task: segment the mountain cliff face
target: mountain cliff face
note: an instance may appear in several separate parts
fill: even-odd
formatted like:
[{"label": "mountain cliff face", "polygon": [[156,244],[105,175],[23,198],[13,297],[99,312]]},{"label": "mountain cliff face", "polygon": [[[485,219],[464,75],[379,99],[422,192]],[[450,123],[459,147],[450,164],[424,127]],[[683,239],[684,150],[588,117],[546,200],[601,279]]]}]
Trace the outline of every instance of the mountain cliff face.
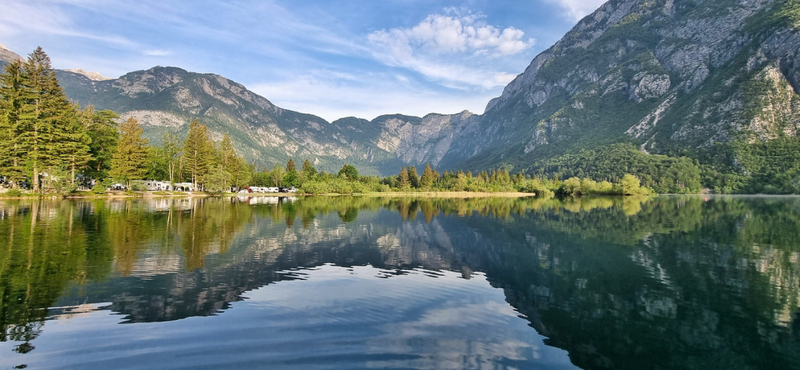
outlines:
[{"label": "mountain cliff face", "polygon": [[478,128],[461,140],[473,147],[482,145],[485,149],[466,160],[467,167],[489,167],[505,162],[523,170],[535,161],[584,148],[592,148],[616,142],[634,142],[645,152],[678,155],[691,155],[711,150],[715,145],[741,139],[751,143],[795,136],[800,125],[800,31],[800,5],[796,1],[744,0],[687,1],[665,0],[612,0],[584,19],[559,42],[535,58],[527,69],[506,87],[502,95],[490,102]]},{"label": "mountain cliff face", "polygon": [[156,67],[149,70],[129,73],[117,79],[101,81],[93,80],[81,74],[60,70],[58,76],[68,96],[84,105],[93,105],[99,109],[110,109],[119,113],[122,119],[133,117],[143,124],[147,136],[157,143],[166,131],[185,134],[191,121],[196,119],[207,125],[217,140],[225,133],[231,136],[240,154],[262,166],[270,166],[277,163],[283,164],[290,158],[310,159],[323,170],[337,170],[345,163],[353,163],[362,166],[370,172],[379,172],[384,166],[397,164],[395,157],[359,139],[356,126],[344,130],[316,116],[283,109],[239,84],[218,75],[193,73],[174,67]]},{"label": "mountain cliff face", "polygon": [[[334,172],[345,163],[355,164],[366,173],[386,175],[397,172],[400,166],[430,163],[440,169],[490,169],[500,167],[533,172],[537,163],[581,150],[600,148],[617,143],[633,143],[644,153],[688,156],[707,161],[722,144],[737,142],[755,144],[796,137],[800,126],[800,6],[796,0],[611,0],[580,22],[557,43],[536,57],[525,71],[506,87],[501,96],[489,102],[483,116],[465,112],[451,115],[431,114],[421,118],[399,115],[381,116],[371,121],[350,117],[330,123],[319,117],[282,109],[241,85],[217,75],[192,73],[173,67],[157,67],[109,80],[91,79],[80,73],[59,70],[59,78],[69,97],[83,105],[115,110],[125,119],[132,116],[144,124],[146,135],[157,143],[164,131],[185,133],[191,120],[199,119],[219,138],[224,133],[230,134],[240,154],[262,166],[283,163],[290,158],[310,159],[321,169]],[[713,159],[736,168],[737,158],[730,156]]]}]

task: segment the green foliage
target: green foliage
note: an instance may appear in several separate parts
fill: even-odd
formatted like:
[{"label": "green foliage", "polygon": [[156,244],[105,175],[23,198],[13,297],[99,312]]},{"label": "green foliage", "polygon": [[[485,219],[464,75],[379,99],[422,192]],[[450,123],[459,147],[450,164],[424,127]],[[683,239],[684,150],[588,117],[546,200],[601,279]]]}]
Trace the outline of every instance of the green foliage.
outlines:
[{"label": "green foliage", "polygon": [[207,126],[200,124],[198,120],[193,120],[190,124],[189,131],[183,145],[183,167],[191,179],[192,183],[200,185],[204,184],[204,176],[208,173],[213,161],[214,147]]},{"label": "green foliage", "polygon": [[22,194],[20,190],[16,189],[11,189],[1,195],[8,197],[20,197]]},{"label": "green foliage", "polygon": [[217,165],[210,170],[206,177],[205,187],[209,192],[216,193],[221,193],[230,190],[231,184],[231,174],[222,167],[221,165]]},{"label": "green foliage", "polygon": [[542,176],[568,178],[572,177],[583,178],[590,178],[595,180],[618,181],[626,174],[630,174],[640,178],[644,186],[651,188],[658,193],[699,193],[702,187],[700,166],[688,158],[677,158],[660,155],[651,155],[640,152],[633,146],[626,144],[617,144],[592,150],[582,150],[575,153],[559,156],[536,163],[530,168],[530,173]]},{"label": "green foliage", "polygon": [[349,180],[355,180],[359,178],[359,173],[355,166],[351,165],[345,164],[338,174],[345,177]]},{"label": "green foliage", "polygon": [[88,162],[86,174],[92,177],[99,178],[103,178],[107,177],[116,148],[119,137],[118,126],[116,120],[120,117],[112,111],[107,110],[95,111],[92,106],[89,106],[79,112],[79,117],[86,132],[91,140],[89,146],[91,158]]},{"label": "green foliage", "polygon": [[112,167],[110,173],[110,177],[127,182],[130,188],[131,181],[135,179],[140,179],[147,173],[147,161],[149,154],[149,140],[142,138],[143,130],[136,119],[132,117],[120,125],[120,136],[117,148],[112,160]]},{"label": "green foliage", "polygon": [[91,190],[92,193],[98,195],[105,195],[106,193],[106,187],[99,183],[94,186],[93,187]]}]

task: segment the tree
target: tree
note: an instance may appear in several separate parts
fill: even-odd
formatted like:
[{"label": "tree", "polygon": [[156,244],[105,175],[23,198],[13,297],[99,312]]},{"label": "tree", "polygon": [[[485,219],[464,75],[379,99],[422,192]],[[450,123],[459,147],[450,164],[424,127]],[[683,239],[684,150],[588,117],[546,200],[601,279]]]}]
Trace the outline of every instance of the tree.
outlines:
[{"label": "tree", "polygon": [[40,188],[39,179],[40,172],[47,168],[52,173],[55,168],[61,167],[69,163],[71,154],[75,152],[76,148],[68,142],[82,135],[74,131],[75,108],[67,99],[56,78],[56,74],[46,53],[39,47],[30,54],[27,60],[22,66],[24,76],[23,81],[30,93],[30,100],[22,101],[23,105],[29,105],[29,109],[25,109],[26,113],[31,113],[20,117],[18,142],[19,146],[24,153],[31,167],[33,190],[38,192]]},{"label": "tree", "polygon": [[420,180],[420,182],[421,186],[427,189],[431,187],[435,180],[433,171],[429,163],[428,163],[425,168],[423,172],[423,174]]},{"label": "tree", "polygon": [[232,178],[232,185],[240,189],[250,185],[253,176],[251,168],[247,163],[243,157],[237,157],[237,163],[235,167],[235,171],[231,172]]},{"label": "tree", "polygon": [[23,121],[33,120],[33,107],[30,103],[34,98],[34,94],[28,85],[27,76],[20,60],[15,60],[5,66],[0,77],[0,172],[12,181],[13,186],[16,187],[17,182],[25,178],[25,149],[21,140]]},{"label": "tree", "polygon": [[208,173],[212,159],[213,153],[213,143],[210,139],[210,136],[207,127],[195,119],[190,123],[190,127],[183,148],[183,164],[185,169],[191,176],[191,181],[195,187],[204,183],[204,176]]},{"label": "tree", "polygon": [[225,170],[232,172],[237,163],[237,155],[233,147],[232,142],[230,138],[227,134],[224,134],[220,144],[220,151],[219,155],[220,159],[220,163]]},{"label": "tree", "polygon": [[81,121],[85,131],[91,139],[89,146],[91,158],[87,165],[89,169],[87,173],[96,178],[105,178],[110,168],[112,156],[115,152],[119,136],[118,125],[116,121],[119,117],[115,112],[108,110],[95,111],[93,106],[88,106],[79,112],[79,120]]},{"label": "tree", "polygon": [[78,109],[74,108],[69,112],[73,113],[72,116],[65,120],[66,125],[61,133],[62,136],[58,142],[57,146],[63,163],[68,167],[70,175],[70,183],[74,184],[76,171],[82,169],[89,163],[92,158],[90,144],[93,141],[87,132],[78,116]]},{"label": "tree", "polygon": [[208,191],[215,193],[219,193],[230,190],[231,182],[231,174],[224,169],[222,165],[216,165],[211,169],[207,175],[205,184]]},{"label": "tree", "polygon": [[286,168],[286,172],[288,173],[292,171],[296,171],[296,167],[294,162],[293,159],[290,158],[287,163]]},{"label": "tree", "polygon": [[345,164],[338,174],[339,176],[343,176],[350,180],[356,180],[359,178],[359,174],[356,168],[352,165]]},{"label": "tree", "polygon": [[302,167],[301,174],[304,179],[310,179],[314,177],[317,173],[317,170],[316,170],[308,159],[306,159],[303,163]]},{"label": "tree", "polygon": [[398,182],[397,184],[399,188],[401,188],[406,187],[410,185],[409,178],[408,169],[404,166],[403,166],[399,175],[398,176]]},{"label": "tree", "polygon": [[408,175],[410,183],[410,185],[414,188],[419,188],[420,186],[419,178],[417,174],[416,167],[412,166],[408,168]]},{"label": "tree", "polygon": [[172,133],[166,132],[162,137],[162,142],[163,154],[166,160],[168,177],[171,184],[175,184],[175,178],[180,170],[182,147],[179,137]]},{"label": "tree", "polygon": [[143,130],[140,126],[135,118],[131,117],[127,121],[120,125],[120,136],[116,151],[112,159],[112,167],[110,173],[113,178],[119,179],[125,181],[130,189],[131,180],[140,178],[146,174],[146,166],[148,157],[149,145],[149,141],[141,137]]},{"label": "tree", "polygon": [[277,164],[273,167],[273,169],[269,172],[269,176],[270,184],[272,186],[278,187],[281,186],[281,183],[285,174],[282,167]]}]

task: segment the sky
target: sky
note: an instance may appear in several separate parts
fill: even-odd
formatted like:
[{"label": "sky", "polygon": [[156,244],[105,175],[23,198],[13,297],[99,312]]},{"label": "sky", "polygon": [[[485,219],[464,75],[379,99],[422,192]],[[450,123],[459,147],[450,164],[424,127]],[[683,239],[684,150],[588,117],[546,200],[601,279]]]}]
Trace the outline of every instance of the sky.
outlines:
[{"label": "sky", "polygon": [[579,21],[606,1],[602,0],[269,0],[256,1],[166,0],[1,0],[0,5],[0,44],[24,56],[40,45],[50,57],[56,69],[80,68],[112,77],[157,66],[174,66],[195,72],[218,74],[240,83],[283,108],[318,115],[330,121],[349,116],[371,119],[380,115],[397,113],[420,116],[430,113],[455,113],[466,110],[481,114],[489,100],[500,95],[506,84],[522,73],[536,55],[551,46]]}]

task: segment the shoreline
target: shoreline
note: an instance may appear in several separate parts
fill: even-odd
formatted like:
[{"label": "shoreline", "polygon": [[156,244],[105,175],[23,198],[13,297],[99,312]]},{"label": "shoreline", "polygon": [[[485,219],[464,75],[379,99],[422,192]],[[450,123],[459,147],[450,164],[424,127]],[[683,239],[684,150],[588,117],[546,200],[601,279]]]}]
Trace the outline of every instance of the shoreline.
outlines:
[{"label": "shoreline", "polygon": [[[495,193],[487,192],[454,192],[389,192],[383,193],[379,192],[347,194],[335,194],[337,193],[323,194],[285,193],[250,193],[246,194],[230,193],[221,194],[220,197],[236,197],[240,196],[253,197],[294,197],[298,196],[307,197],[312,197],[316,196],[325,197],[352,196],[375,197],[408,197],[431,198],[512,198],[535,197],[534,193],[508,192],[499,192]],[[64,196],[56,195],[51,195],[37,196],[31,195],[15,197],[5,197],[0,192],[0,200],[38,200],[45,199],[50,200],[91,199],[131,199],[140,198],[144,199],[163,198],[202,198],[216,196],[212,194],[203,193],[159,194],[155,194],[155,192],[142,192],[131,195],[120,192],[101,195],[89,194],[73,194]]]}]

